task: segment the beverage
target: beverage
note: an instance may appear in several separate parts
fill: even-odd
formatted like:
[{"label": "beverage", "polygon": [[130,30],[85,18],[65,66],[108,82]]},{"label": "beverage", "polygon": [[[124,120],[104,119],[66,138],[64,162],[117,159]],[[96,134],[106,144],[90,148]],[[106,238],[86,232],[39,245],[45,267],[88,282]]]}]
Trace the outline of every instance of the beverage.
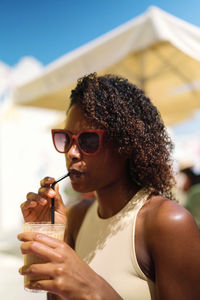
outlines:
[{"label": "beverage", "polygon": [[[60,240],[64,239],[65,228],[65,224],[61,224],[41,223],[30,223],[28,222],[24,224],[24,232],[38,232]],[[33,254],[25,254],[24,257],[24,265],[28,265],[45,263],[46,261],[42,258]],[[44,280],[49,279],[49,276],[41,276],[25,275],[24,278],[24,285],[32,283],[39,280]],[[40,292],[39,290],[27,289],[26,287],[24,288],[28,291],[35,292]]]}]

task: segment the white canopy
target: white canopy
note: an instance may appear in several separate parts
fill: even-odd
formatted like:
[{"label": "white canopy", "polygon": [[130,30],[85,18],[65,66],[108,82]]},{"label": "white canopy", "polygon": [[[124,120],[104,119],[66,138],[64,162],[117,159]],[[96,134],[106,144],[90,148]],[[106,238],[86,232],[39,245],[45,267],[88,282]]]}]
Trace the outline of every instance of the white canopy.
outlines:
[{"label": "white canopy", "polygon": [[15,96],[15,101],[20,103],[27,102],[54,92],[72,84],[80,77],[91,72],[97,71],[98,72],[111,66],[119,61],[128,54],[137,52],[158,42],[167,41],[187,55],[196,60],[200,61],[200,28],[199,28],[173,16],[156,7],[150,7],[145,13],[120,26],[98,38],[67,54],[48,65],[38,77],[31,81],[18,87]]}]

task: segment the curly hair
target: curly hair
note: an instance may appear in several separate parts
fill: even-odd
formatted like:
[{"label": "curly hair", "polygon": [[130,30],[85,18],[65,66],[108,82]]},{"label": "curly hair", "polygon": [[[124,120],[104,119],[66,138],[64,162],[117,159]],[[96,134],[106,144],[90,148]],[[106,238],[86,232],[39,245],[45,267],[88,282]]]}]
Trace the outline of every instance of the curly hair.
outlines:
[{"label": "curly hair", "polygon": [[107,74],[103,76],[98,76],[95,72],[79,79],[76,88],[72,90],[70,98],[71,100],[69,108],[75,104],[79,105],[87,118],[96,124],[101,128],[106,130],[106,135],[121,155],[125,154],[128,158],[128,170],[131,180],[140,185],[147,188],[151,188],[156,194],[161,194],[167,197],[172,198],[171,190],[174,182],[172,169],[171,152],[173,146],[157,108],[153,105],[149,98],[145,96],[144,91],[140,89],[126,79],[115,75]]}]

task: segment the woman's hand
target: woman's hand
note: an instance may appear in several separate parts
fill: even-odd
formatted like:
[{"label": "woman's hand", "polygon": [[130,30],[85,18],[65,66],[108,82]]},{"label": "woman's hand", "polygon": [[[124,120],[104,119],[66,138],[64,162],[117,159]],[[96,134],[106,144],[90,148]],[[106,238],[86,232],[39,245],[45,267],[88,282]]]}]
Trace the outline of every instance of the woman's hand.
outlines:
[{"label": "woman's hand", "polygon": [[27,201],[21,204],[21,208],[22,212],[25,222],[51,222],[51,199],[54,198],[55,200],[55,223],[62,223],[66,224],[67,219],[66,218],[66,208],[59,193],[59,188],[57,183],[54,191],[50,186],[56,179],[49,177],[45,177],[40,183],[40,187],[37,193],[31,192],[27,194]]},{"label": "woman's hand", "polygon": [[[41,289],[57,295],[63,299],[69,300],[74,299],[112,299],[114,300],[121,299],[119,295],[99,276],[84,262],[78,257],[73,249],[65,243],[56,239],[47,236],[39,233],[31,232],[26,232],[18,235],[18,239],[24,242],[21,246],[21,250],[23,254],[32,253],[45,259],[46,263],[42,264],[34,264],[30,266],[23,266],[19,272],[23,275],[31,274],[33,276],[40,276],[46,275],[50,276],[50,280],[40,280],[31,285],[27,286],[27,288]],[[104,296],[101,296],[103,292]]]}]

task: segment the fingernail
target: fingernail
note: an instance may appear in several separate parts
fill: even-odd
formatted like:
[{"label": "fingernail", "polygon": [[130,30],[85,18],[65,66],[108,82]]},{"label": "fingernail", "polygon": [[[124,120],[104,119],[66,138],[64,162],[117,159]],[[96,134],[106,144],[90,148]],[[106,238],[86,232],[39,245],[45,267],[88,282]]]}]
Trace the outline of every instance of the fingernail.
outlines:
[{"label": "fingernail", "polygon": [[18,240],[21,240],[21,234],[18,234],[17,236]]},{"label": "fingernail", "polygon": [[42,203],[46,203],[48,201],[45,199],[40,199],[41,204]]},{"label": "fingernail", "polygon": [[29,279],[28,281],[25,281],[27,282],[23,285],[27,288],[30,289],[31,283]]},{"label": "fingernail", "polygon": [[54,190],[51,190],[49,191],[50,195],[54,196],[56,194]]},{"label": "fingernail", "polygon": [[21,267],[20,266],[19,270],[18,270],[21,275],[24,275],[28,273],[29,271],[29,266],[27,265],[25,265]]},{"label": "fingernail", "polygon": [[37,282],[31,282],[30,285],[31,288],[34,289],[41,289],[41,284]]}]

